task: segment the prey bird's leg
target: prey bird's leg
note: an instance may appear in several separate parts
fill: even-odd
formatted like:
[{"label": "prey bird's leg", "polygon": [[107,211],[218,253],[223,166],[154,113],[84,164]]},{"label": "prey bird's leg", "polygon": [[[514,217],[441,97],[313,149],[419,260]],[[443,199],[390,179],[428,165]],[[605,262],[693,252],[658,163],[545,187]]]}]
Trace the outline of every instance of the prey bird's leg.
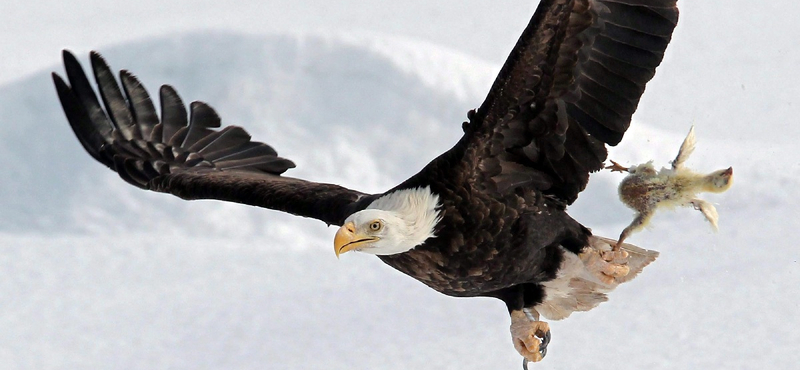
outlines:
[{"label": "prey bird's leg", "polygon": [[525,368],[528,362],[539,362],[544,358],[547,352],[547,347],[551,338],[549,326],[545,321],[539,321],[539,313],[531,308],[523,308],[525,309],[511,311],[511,333],[515,348],[525,359],[524,366]]},{"label": "prey bird's leg", "polygon": [[613,172],[629,172],[629,168],[623,166],[616,162],[612,160],[609,161],[613,164],[612,165],[606,166],[605,169],[609,169]]},{"label": "prey bird's leg", "polygon": [[654,210],[650,208],[645,208],[639,212],[630,225],[623,230],[615,246],[613,246],[612,251],[618,251],[622,244],[625,239],[633,233],[640,230],[647,224],[654,214]]}]

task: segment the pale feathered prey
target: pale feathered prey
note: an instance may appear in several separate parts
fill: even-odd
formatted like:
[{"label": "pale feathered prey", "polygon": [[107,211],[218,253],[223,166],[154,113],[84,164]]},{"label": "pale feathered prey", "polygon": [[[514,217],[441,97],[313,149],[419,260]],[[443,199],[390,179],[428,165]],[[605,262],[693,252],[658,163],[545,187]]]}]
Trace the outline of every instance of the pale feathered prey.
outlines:
[{"label": "pale feathered prey", "polygon": [[638,212],[631,224],[624,229],[619,236],[618,243],[622,243],[631,234],[647,226],[657,209],[681,206],[690,206],[702,212],[714,230],[718,230],[718,214],[713,204],[697,197],[698,193],[705,192],[720,193],[728,190],[733,185],[733,171],[732,167],[715,171],[707,175],[696,173],[684,165],[695,149],[696,141],[693,126],[687,135],[670,167],[656,171],[651,161],[627,168],[614,161],[606,168],[619,172],[625,172],[629,173],[619,185],[619,196],[623,203]]}]

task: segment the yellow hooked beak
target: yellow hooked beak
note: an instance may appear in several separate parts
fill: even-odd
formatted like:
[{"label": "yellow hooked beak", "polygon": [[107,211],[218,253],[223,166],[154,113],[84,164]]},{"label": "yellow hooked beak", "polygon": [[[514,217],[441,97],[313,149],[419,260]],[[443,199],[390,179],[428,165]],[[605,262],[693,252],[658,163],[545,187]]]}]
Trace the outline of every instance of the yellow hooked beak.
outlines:
[{"label": "yellow hooked beak", "polygon": [[355,226],[353,222],[348,222],[339,229],[335,235],[334,244],[335,251],[337,258],[342,254],[353,250],[357,250],[365,246],[363,245],[379,240],[379,237],[361,235],[357,234]]}]

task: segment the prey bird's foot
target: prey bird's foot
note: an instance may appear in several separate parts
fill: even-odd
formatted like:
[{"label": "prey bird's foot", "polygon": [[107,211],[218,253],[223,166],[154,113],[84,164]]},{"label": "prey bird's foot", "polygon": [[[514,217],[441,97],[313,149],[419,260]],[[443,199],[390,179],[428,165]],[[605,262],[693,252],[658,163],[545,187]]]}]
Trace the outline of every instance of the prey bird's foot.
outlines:
[{"label": "prey bird's foot", "polygon": [[547,322],[539,321],[531,321],[526,319],[520,320],[515,320],[512,318],[511,332],[513,341],[515,348],[525,359],[524,366],[529,362],[539,362],[544,358],[547,352],[547,347],[550,341],[551,337],[549,326]]},{"label": "prey bird's foot", "polygon": [[616,284],[616,279],[627,276],[630,272],[630,268],[628,264],[629,253],[623,250],[612,250],[598,251],[594,249],[588,249],[578,256],[583,260],[585,267],[589,271],[602,283],[608,285],[612,285]]},{"label": "prey bird's foot", "polygon": [[610,169],[612,173],[613,172],[629,172],[629,168],[623,166],[616,162],[612,160],[609,161],[613,164],[612,165],[606,166],[605,169]]}]

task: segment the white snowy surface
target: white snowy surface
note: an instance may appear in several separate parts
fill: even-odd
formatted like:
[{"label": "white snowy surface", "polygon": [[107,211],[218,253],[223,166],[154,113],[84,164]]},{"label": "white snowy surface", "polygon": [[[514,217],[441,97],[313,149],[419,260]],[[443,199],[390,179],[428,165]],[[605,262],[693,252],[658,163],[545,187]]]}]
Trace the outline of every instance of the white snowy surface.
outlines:
[{"label": "white snowy surface", "polygon": [[[173,84],[186,102],[202,99],[218,109],[224,123],[241,125],[299,165],[290,175],[341,184],[372,192],[382,191],[410,175],[457,140],[466,110],[479,105],[500,65],[530,16],[536,2],[457,1],[389,3],[292,1],[241,2],[236,6],[205,2],[145,0],[135,4],[93,1],[5,2],[0,13],[0,62],[0,161],[5,173],[0,185],[0,355],[1,369],[474,369],[519,368],[520,360],[509,340],[507,313],[499,300],[444,297],[364,254],[346,255],[337,262],[331,248],[333,229],[314,221],[238,205],[207,201],[189,202],[132,188],[87,156],[68,129],[47,72],[59,70],[59,49],[70,46],[84,61],[86,51],[99,47],[114,69],[127,68],[137,74],[153,94],[161,82]],[[644,96],[630,132],[610,157],[626,165],[654,159],[657,165],[668,165],[691,124],[695,125],[699,146],[687,164],[701,172],[733,166],[735,183],[728,193],[708,197],[720,211],[720,233],[713,234],[699,212],[685,208],[657,215],[651,228],[633,236],[631,242],[663,253],[638,279],[617,289],[599,308],[552,324],[554,339],[545,362],[531,368],[556,369],[793,368],[800,360],[800,251],[795,242],[800,174],[796,96],[800,53],[794,46],[794,2],[718,1],[681,1],[682,19],[666,58]],[[570,213],[599,235],[616,236],[633,215],[615,198],[619,174],[597,173]],[[355,131],[366,140],[349,141]]]}]

